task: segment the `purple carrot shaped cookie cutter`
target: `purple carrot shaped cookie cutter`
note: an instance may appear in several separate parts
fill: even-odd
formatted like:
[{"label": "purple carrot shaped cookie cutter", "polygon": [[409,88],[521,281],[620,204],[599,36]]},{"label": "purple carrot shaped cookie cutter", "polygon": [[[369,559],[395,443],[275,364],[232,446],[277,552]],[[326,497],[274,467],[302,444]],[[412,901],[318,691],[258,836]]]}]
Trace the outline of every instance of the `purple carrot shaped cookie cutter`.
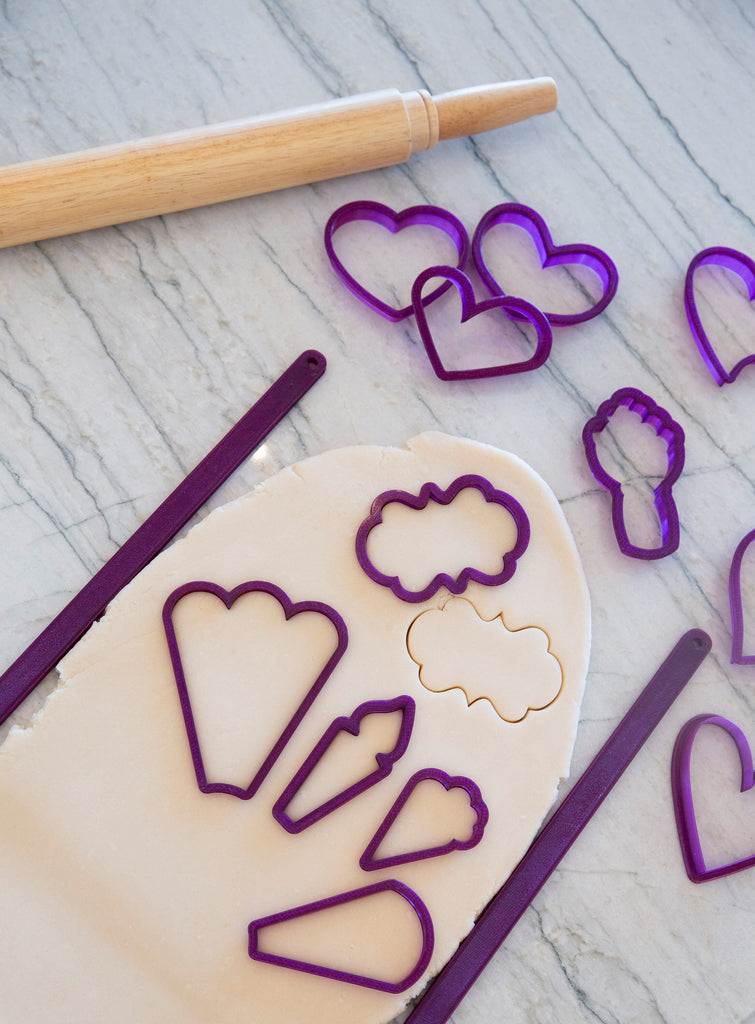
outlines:
[{"label": "purple carrot shaped cookie cutter", "polygon": [[[428,768],[416,772],[409,780],[360,857],[360,866],[366,871],[392,867],[412,862],[440,856],[457,851],[464,851],[475,847],[482,839],[489,816],[489,812],[476,783],[465,776],[451,776],[439,769]],[[443,844],[432,847],[381,857],[376,854],[395,821],[418,785],[425,780],[432,780],[442,785],[446,791],[456,788],[464,789],[469,796],[470,806],[476,813],[476,821],[468,838],[462,840],[454,838]]]},{"label": "purple carrot shaped cookie cutter", "polygon": [[[395,764],[406,752],[412,732],[415,713],[415,702],[410,696],[403,695],[392,699],[368,701],[359,706],[351,716],[337,718],[331,723],[276,802],[273,808],[273,816],[289,833],[298,834],[370,788],[390,774]],[[394,746],[388,751],[375,753],[377,768],[351,785],[297,819],[293,819],[287,812],[287,808],[339,734],[345,732],[357,737],[365,718],[371,715],[401,712],[401,724]]]},{"label": "purple carrot shaped cookie cutter", "polygon": [[472,240],[472,259],[481,279],[492,295],[504,295],[504,290],[487,267],[482,250],[485,236],[494,226],[506,223],[517,225],[527,231],[535,244],[543,269],[561,265],[578,264],[587,267],[597,275],[602,285],[602,294],[599,300],[580,313],[543,313],[551,325],[575,325],[586,321],[603,312],[615,295],[618,284],[618,274],[615,264],[604,251],[592,245],[578,244],[556,245],[542,216],[535,210],[519,203],[504,203],[492,208],[480,220]]},{"label": "purple carrot shaped cookie cutter", "polygon": [[[685,454],[683,429],[666,410],[657,404],[647,395],[635,388],[623,388],[615,392],[612,397],[601,404],[596,415],[585,424],[582,437],[588,464],[593,475],[610,493],[613,529],[620,549],[627,556],[645,560],[659,559],[675,551],[679,544],[679,517],[671,489],[682,472]],[[659,519],[662,543],[657,548],[643,548],[630,543],[624,518],[624,497],[622,485],[602,467],[597,453],[596,436],[604,430],[613,415],[622,406],[639,416],[642,422],[650,424],[667,445],[668,455],[668,467],[666,475],[654,491],[654,503]]]},{"label": "purple carrot shaped cookie cutter", "polygon": [[[343,982],[391,993],[400,993],[411,987],[423,974],[430,962],[434,945],[434,931],[431,917],[424,903],[414,891],[399,881],[390,879],[252,921],[249,926],[249,956],[255,960],[320,976],[335,981]],[[264,952],[259,949],[259,933],[266,927],[330,909],[343,904],[371,897],[387,891],[393,891],[407,901],[414,911],[420,924],[422,936],[422,946],[417,962],[403,979],[396,983]]]},{"label": "purple carrot shaped cookie cutter", "polygon": [[[162,617],[198,787],[204,794],[223,793],[246,800],[253,797],[298,726],[326,683],[346,649],[348,641],[347,628],[341,616],[331,606],[317,601],[292,602],[283,590],[271,583],[263,581],[252,581],[243,583],[229,591],[212,582],[198,581],[184,584],[172,592],[165,603]],[[249,785],[245,788],[226,782],[212,782],[207,779],[187,684],[172,616],[177,603],[185,596],[197,592],[209,593],[220,599],[228,609],[244,594],[260,592],[274,597],[281,606],[287,620],[303,612],[315,612],[326,617],[335,627],[337,638],[335,649],[322,668],[282,732],[265,757]]]},{"label": "purple carrot shaped cookie cutter", "polygon": [[[331,264],[337,275],[353,294],[376,312],[393,322],[398,322],[410,316],[414,310],[412,305],[399,308],[390,305],[363,286],[346,268],[336,253],[333,241],[335,233],[346,224],[356,221],[370,221],[378,224],[395,234],[409,227],[420,225],[439,229],[451,239],[458,252],[457,266],[462,269],[468,260],[470,245],[468,235],[462,223],[450,212],[440,207],[428,205],[416,205],[398,212],[383,204],[367,200],[348,203],[336,210],[330,217],[325,227],[324,236],[325,249]],[[448,281],[423,298],[424,305],[432,302],[450,287]]]},{"label": "purple carrot shaped cookie cutter", "polygon": [[[443,586],[455,595],[463,593],[471,581],[487,586],[497,586],[506,582],[515,573],[517,562],[529,545],[530,533],[529,520],[521,504],[507,492],[496,489],[490,481],[478,475],[469,474],[457,478],[445,489],[432,482],[425,483],[417,496],[403,490],[392,490],[381,493],[374,499],[369,516],[361,523],[356,536],[356,556],[363,571],[375,582],[390,589],[400,600],[411,603],[419,603],[433,596]],[[463,489],[471,487],[478,489],[487,501],[500,505],[510,513],[516,526],[517,534],[513,548],[502,554],[501,568],[498,573],[489,574],[472,567],[466,567],[455,577],[443,572],[436,574],[426,586],[417,592],[403,586],[399,577],[385,575],[374,566],[367,553],[367,543],[370,532],[383,521],[383,508],[395,501],[415,510],[422,510],[432,501],[448,506]]]},{"label": "purple carrot shaped cookie cutter", "polygon": [[729,578],[729,592],[732,634],[732,642],[731,663],[740,665],[755,664],[755,654],[744,654],[743,650],[744,640],[744,632],[743,609],[741,587],[741,571],[742,563],[746,550],[755,540],[755,530],[752,530],[742,538],[737,547],[731,564]]},{"label": "purple carrot shaped cookie cutter", "polygon": [[693,744],[698,731],[703,725],[712,725],[724,729],[736,743],[741,765],[741,793],[752,789],[754,782],[752,753],[748,741],[740,728],[725,718],[710,714],[701,714],[689,720],[679,733],[673,750],[671,772],[673,801],[680,845],[687,873],[692,882],[699,883],[744,870],[755,865],[755,855],[714,868],[707,868],[701,846],[692,797],[690,773],[690,761]]},{"label": "purple carrot shaped cookie cutter", "polygon": [[685,309],[691,332],[704,361],[714,379],[719,386],[734,382],[745,366],[755,364],[755,352],[739,360],[730,370],[726,369],[717,354],[703,325],[697,307],[694,290],[694,276],[699,267],[709,265],[720,266],[737,274],[744,283],[751,301],[755,298],[755,261],[742,252],[726,247],[711,247],[700,252],[692,260],[688,268],[685,279],[684,300]]},{"label": "purple carrot shaped cookie cutter", "polygon": [[[422,271],[416,279],[412,289],[412,302],[417,324],[422,341],[434,371],[439,378],[447,381],[481,379],[521,373],[536,369],[544,363],[550,354],[552,342],[552,332],[546,316],[532,304],[522,299],[504,296],[497,296],[479,302],[475,300],[473,287],[467,275],[457,268],[445,266],[434,266]],[[451,370],[447,369],[438,352],[424,309],[429,299],[422,294],[426,283],[433,278],[445,278],[446,283],[443,290],[453,284],[458,290],[461,300],[461,324],[465,323],[484,313],[499,309],[512,320],[527,321],[533,326],[536,334],[535,350],[529,359],[475,368]],[[437,289],[429,295],[436,296]]]}]

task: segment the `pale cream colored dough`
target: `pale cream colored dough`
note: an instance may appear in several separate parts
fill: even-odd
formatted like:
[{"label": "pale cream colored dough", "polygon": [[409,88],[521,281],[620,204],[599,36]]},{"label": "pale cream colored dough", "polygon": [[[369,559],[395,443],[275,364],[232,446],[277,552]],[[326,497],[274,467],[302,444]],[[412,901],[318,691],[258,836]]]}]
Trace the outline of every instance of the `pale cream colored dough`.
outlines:
[{"label": "pale cream colored dough", "polygon": [[[143,571],[61,664],[62,683],[28,730],[13,729],[0,753],[0,920],[0,1018],[4,1024],[305,1024],[376,1024],[390,1020],[444,963],[528,847],[568,770],[588,661],[590,627],[588,595],[577,552],[559,505],[546,485],[521,460],[487,446],[434,433],[419,436],[404,449],[356,447],[324,454],[281,472],[241,500],[219,509]],[[502,720],[485,698],[469,705],[461,688],[438,693],[425,689],[407,649],[407,633],[416,616],[449,600],[445,589],[420,605],[403,602],[364,575],[355,558],[354,537],[376,494],[395,488],[415,493],[429,480],[444,487],[468,473],[480,474],[523,504],[531,524],[532,538],[512,579],[498,588],[471,584],[463,595],[486,621],[502,615],[508,631],[537,626],[564,672],[558,698],[515,723]],[[248,580],[272,581],[296,601],[323,601],[341,613],[350,632],[347,653],[253,800],[201,793],[197,787],[161,619],[162,606],[172,590],[191,580],[208,580],[230,589]],[[431,965],[412,990],[392,995],[252,961],[247,953],[247,926],[251,920],[387,878],[397,878],[417,892],[434,918],[435,944]],[[407,693],[416,701],[416,723],[408,750],[388,778],[299,835],[289,835],[271,817],[271,807],[330,722],[368,700],[392,698]],[[483,839],[474,849],[379,871],[361,871],[358,858],[410,776],[428,766],[475,780],[491,813]],[[270,681],[279,658],[258,655],[244,630],[234,633],[227,613],[197,651],[186,657],[212,675],[222,690],[212,727],[217,768],[248,779],[258,735],[286,703],[286,679]],[[367,965],[394,977],[408,972],[417,944],[413,914],[388,893],[385,917],[353,904],[329,940],[318,934],[313,953],[332,942],[343,969]],[[450,570],[436,538],[425,553],[433,572]],[[241,672],[251,704],[233,713],[239,697]],[[271,625],[269,638],[288,656],[290,646]],[[290,672],[306,674],[307,659],[292,658]],[[242,658],[232,636],[252,645]],[[449,816],[458,815],[458,801],[448,800]],[[346,934],[355,945],[353,955],[343,948]],[[449,820],[449,836],[461,822]]]}]

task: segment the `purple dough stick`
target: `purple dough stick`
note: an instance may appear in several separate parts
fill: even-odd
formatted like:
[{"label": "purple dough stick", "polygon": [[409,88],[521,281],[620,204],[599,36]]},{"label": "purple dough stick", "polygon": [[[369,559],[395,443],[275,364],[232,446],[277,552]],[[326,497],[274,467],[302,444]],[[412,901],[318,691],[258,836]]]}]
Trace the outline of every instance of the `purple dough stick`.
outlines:
[{"label": "purple dough stick", "polygon": [[[413,728],[415,713],[415,702],[410,696],[404,695],[388,700],[374,700],[361,704],[351,716],[338,718],[333,721],[303,763],[274,805],[272,813],[276,821],[291,834],[298,834],[370,788],[390,774],[394,765],[406,752]],[[343,732],[357,736],[363,720],[367,715],[391,713],[400,711],[402,715],[401,724],[396,743],[390,751],[375,754],[376,769],[322,804],[297,819],[293,819],[287,812],[287,808],[338,735]]]},{"label": "purple dough stick", "polygon": [[556,810],[504,885],[484,911],[471,931],[425,993],[404,1024],[444,1024],[545,883],[681,691],[710,651],[711,638],[701,630],[693,629],[684,634],[588,767]]},{"label": "purple dough stick", "polygon": [[729,584],[729,591],[732,632],[732,642],[731,663],[739,665],[755,664],[755,654],[743,654],[744,636],[744,621],[741,588],[741,569],[743,557],[749,545],[755,541],[755,530],[752,530],[742,538],[737,547],[730,567]]},{"label": "purple dough stick", "polygon": [[258,447],[269,433],[324,373],[326,368],[326,358],[317,350],[307,350],[300,355],[207,455],[63,609],[0,677],[0,724],[6,719],[58,663],[105,610],[110,601],[151,561],[250,454]]}]

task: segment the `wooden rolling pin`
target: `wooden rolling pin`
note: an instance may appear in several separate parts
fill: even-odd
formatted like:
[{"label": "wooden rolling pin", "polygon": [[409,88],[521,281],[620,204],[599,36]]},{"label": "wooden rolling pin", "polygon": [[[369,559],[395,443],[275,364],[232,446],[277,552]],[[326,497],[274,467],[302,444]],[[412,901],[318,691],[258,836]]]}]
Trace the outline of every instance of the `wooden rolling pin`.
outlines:
[{"label": "wooden rolling pin", "polygon": [[556,84],[549,77],[463,89],[432,98],[425,90],[402,93],[396,90],[386,90],[245,120],[234,121],[0,168],[0,248],[233,199],[401,163],[415,152],[433,147],[438,141],[486,131],[553,110],[557,102]]}]

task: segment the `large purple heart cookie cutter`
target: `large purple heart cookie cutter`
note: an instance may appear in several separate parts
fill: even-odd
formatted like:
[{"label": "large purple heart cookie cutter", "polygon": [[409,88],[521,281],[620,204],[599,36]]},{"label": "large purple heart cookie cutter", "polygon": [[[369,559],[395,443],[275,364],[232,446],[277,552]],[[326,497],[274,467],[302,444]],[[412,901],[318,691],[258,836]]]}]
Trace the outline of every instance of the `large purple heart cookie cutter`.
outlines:
[{"label": "large purple heart cookie cutter", "polygon": [[[392,867],[412,862],[445,855],[457,851],[464,851],[475,847],[482,839],[490,814],[476,782],[464,776],[451,776],[439,769],[427,768],[415,773],[408,781],[368,844],[360,858],[360,866],[366,871]],[[405,851],[396,855],[376,856],[380,847],[396,819],[418,785],[425,780],[432,780],[443,786],[447,792],[455,788],[464,789],[470,798],[470,807],[476,812],[476,820],[469,837],[465,841],[453,838],[446,843],[422,849]]]},{"label": "large purple heart cookie cutter", "polygon": [[[458,252],[457,266],[462,269],[468,261],[470,246],[469,237],[462,223],[451,212],[439,207],[425,204],[413,206],[398,212],[383,204],[368,200],[349,202],[342,206],[331,215],[325,227],[324,236],[325,249],[334,271],[351,292],[370,308],[392,322],[398,322],[412,315],[413,305],[397,308],[382,300],[363,285],[348,271],[336,253],[333,238],[337,231],[346,224],[356,221],[369,221],[379,224],[394,234],[413,226],[428,226],[439,229],[451,239]],[[447,282],[424,297],[423,301],[426,306],[444,293],[451,285]]]},{"label": "large purple heart cookie cutter", "polygon": [[[497,296],[479,302],[475,300],[473,287],[467,275],[457,268],[445,266],[434,266],[422,271],[416,279],[412,289],[412,302],[417,324],[422,341],[434,371],[439,378],[447,381],[481,379],[521,373],[536,369],[546,361],[551,351],[552,332],[546,316],[532,304],[520,298],[504,296]],[[438,352],[424,309],[429,300],[423,293],[424,285],[433,278],[445,278],[447,288],[453,283],[460,295],[462,312],[461,324],[498,308],[510,319],[529,322],[534,328],[536,333],[535,351],[528,359],[510,363],[505,363],[475,368],[451,370],[447,369]],[[429,295],[436,296],[437,289]]]},{"label": "large purple heart cookie cutter", "polygon": [[[390,879],[252,921],[249,925],[249,956],[254,960],[315,975],[335,981],[348,983],[390,993],[403,992],[417,982],[429,965],[434,945],[434,931],[431,917],[425,904],[415,892],[400,881]],[[404,978],[397,982],[391,982],[261,951],[259,947],[259,934],[264,928],[362,899],[366,899],[386,891],[395,892],[407,901],[414,911],[420,924],[422,939],[421,951],[416,963]]]},{"label": "large purple heart cookie cutter", "polygon": [[[659,559],[672,553],[678,548],[680,536],[678,511],[672,493],[672,487],[682,472],[685,454],[683,429],[670,414],[642,391],[630,387],[617,390],[612,396],[601,404],[595,416],[585,424],[582,437],[588,464],[593,475],[609,492],[611,499],[612,522],[619,549],[627,556],[646,560]],[[667,445],[668,468],[665,476],[654,490],[654,503],[659,519],[661,534],[661,544],[654,548],[639,547],[630,542],[624,517],[624,496],[621,482],[612,477],[602,466],[597,453],[596,436],[604,430],[613,415],[621,407],[625,407],[639,416],[642,422],[650,424]]]},{"label": "large purple heart cookie cutter", "polygon": [[[162,618],[198,787],[204,794],[221,793],[247,800],[253,797],[344,654],[348,643],[348,632],[342,617],[329,605],[314,601],[292,602],[284,591],[274,584],[264,581],[251,581],[243,583],[229,591],[214,583],[205,581],[197,581],[184,584],[172,592],[164,604]],[[208,593],[219,598],[229,610],[236,599],[246,594],[260,592],[274,597],[282,607],[286,620],[304,612],[315,612],[326,617],[335,628],[337,639],[335,648],[259,767],[249,785],[245,788],[226,782],[210,782],[207,778],[172,615],[177,604],[183,597],[196,592]]]},{"label": "large purple heart cookie cutter", "polygon": [[694,277],[699,267],[709,265],[722,267],[737,274],[746,286],[749,300],[755,299],[755,261],[745,254],[737,250],[725,247],[710,247],[695,255],[690,263],[685,277],[684,300],[685,309],[691,332],[706,366],[719,387],[725,384],[734,382],[741,372],[746,366],[755,364],[755,352],[739,360],[731,369],[727,370],[718,356],[704,327],[697,308],[694,290]]},{"label": "large purple heart cookie cutter", "polygon": [[726,731],[736,744],[741,764],[741,793],[752,789],[754,782],[752,753],[748,741],[740,728],[729,720],[713,714],[701,714],[689,720],[679,733],[673,750],[671,770],[673,802],[681,850],[687,874],[693,882],[698,883],[725,876],[755,866],[755,855],[714,868],[707,868],[701,846],[693,802],[690,773],[690,762],[693,743],[700,728],[706,725],[713,725]]},{"label": "large purple heart cookie cutter", "polygon": [[587,267],[596,274],[602,285],[602,293],[600,299],[583,311],[575,313],[543,313],[551,325],[575,325],[586,321],[602,313],[615,296],[618,285],[618,272],[614,263],[604,251],[592,245],[579,243],[560,245],[555,244],[545,221],[537,211],[522,204],[512,202],[497,205],[484,214],[475,231],[472,242],[472,259],[480,277],[492,295],[504,295],[504,290],[488,268],[482,251],[484,238],[494,226],[507,223],[513,224],[526,230],[535,244],[543,269],[561,265],[577,264]]},{"label": "large purple heart cookie cutter", "polygon": [[[330,724],[274,805],[272,812],[276,821],[291,834],[298,834],[367,790],[389,775],[395,764],[405,753],[409,743],[413,727],[415,712],[415,701],[406,694],[392,699],[368,701],[360,705],[351,715],[337,718]],[[389,750],[375,754],[376,769],[299,818],[294,819],[287,811],[290,804],[339,734],[346,732],[353,736],[358,735],[363,721],[368,715],[401,713],[401,723],[395,745]]]},{"label": "large purple heart cookie cutter", "polygon": [[[433,482],[426,482],[417,495],[401,490],[384,491],[374,499],[369,515],[361,523],[356,536],[356,556],[363,571],[375,582],[390,589],[400,600],[411,603],[419,603],[432,597],[441,587],[446,587],[454,596],[463,593],[471,581],[487,586],[498,586],[509,580],[516,570],[517,561],[527,549],[530,537],[529,519],[520,503],[508,493],[497,489],[489,480],[478,475],[469,474],[457,478],[445,489]],[[422,590],[414,591],[404,587],[399,577],[383,574],[372,563],[367,553],[367,543],[370,532],[383,521],[383,508],[392,503],[397,502],[415,510],[425,509],[431,500],[443,505],[449,505],[463,489],[473,487],[481,492],[486,501],[500,505],[510,513],[515,523],[517,534],[514,546],[502,555],[501,570],[496,573],[486,573],[473,567],[465,567],[455,578],[444,572],[438,573]]]},{"label": "large purple heart cookie cutter", "polygon": [[746,551],[755,540],[755,530],[752,530],[742,538],[737,547],[731,564],[729,576],[729,592],[732,634],[732,642],[731,663],[739,665],[755,664],[755,654],[744,654],[744,622],[741,587],[741,572],[742,562]]}]

